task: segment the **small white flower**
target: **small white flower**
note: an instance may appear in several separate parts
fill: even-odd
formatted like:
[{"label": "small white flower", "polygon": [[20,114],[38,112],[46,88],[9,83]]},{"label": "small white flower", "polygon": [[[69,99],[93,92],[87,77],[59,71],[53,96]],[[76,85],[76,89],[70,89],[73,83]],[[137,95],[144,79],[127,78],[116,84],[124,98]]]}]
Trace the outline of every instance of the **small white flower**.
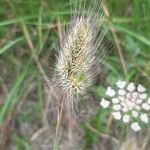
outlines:
[{"label": "small white flower", "polygon": [[123,122],[127,123],[131,120],[130,119],[129,115],[124,115],[123,118]]},{"label": "small white flower", "polygon": [[110,87],[108,87],[106,92],[106,96],[107,95],[111,97],[115,96],[116,93],[115,90]]},{"label": "small white flower", "polygon": [[125,102],[122,101],[121,104],[122,106],[126,107],[127,106]]},{"label": "small white flower", "polygon": [[128,92],[127,91],[126,98],[131,99],[132,98],[132,94]]},{"label": "small white flower", "polygon": [[136,104],[135,109],[139,111],[141,110],[141,107],[138,105],[137,106]]},{"label": "small white flower", "polygon": [[142,108],[146,110],[150,110],[150,105],[147,103],[143,103],[142,106]]},{"label": "small white flower", "polygon": [[141,128],[138,123],[139,122],[135,122],[131,124],[131,128],[136,132],[140,130],[141,130]]},{"label": "small white flower", "polygon": [[113,117],[117,120],[120,120],[121,118],[122,117],[120,112],[112,112]]},{"label": "small white flower", "polygon": [[135,99],[137,99],[138,95],[138,92],[133,92],[132,94],[132,98]]},{"label": "small white flower", "polygon": [[112,98],[112,103],[116,103],[114,104],[119,103],[119,99],[117,98]]},{"label": "small white flower", "polygon": [[124,112],[128,112],[130,110],[126,107],[123,107],[122,111]]},{"label": "small white flower", "polygon": [[127,101],[126,103],[128,108],[131,110],[136,106],[135,103],[134,103],[131,101]]},{"label": "small white flower", "polygon": [[120,96],[118,97],[120,101],[124,101],[125,99],[125,97],[124,96]]},{"label": "small white flower", "polygon": [[113,104],[113,109],[117,111],[121,109],[121,106],[118,104],[114,105]]},{"label": "small white flower", "polygon": [[137,88],[137,91],[140,92],[145,92],[146,91],[145,87],[139,84]]},{"label": "small white flower", "polygon": [[149,105],[150,103],[150,99],[149,97],[147,102],[148,102]]},{"label": "small white flower", "polygon": [[144,99],[148,98],[147,97],[147,94],[145,93],[141,94],[139,94],[139,98]]},{"label": "small white flower", "polygon": [[118,88],[122,88],[121,89],[125,87],[126,85],[126,81],[123,81],[119,80],[116,84]]},{"label": "small white flower", "polygon": [[135,86],[134,83],[130,82],[132,83],[128,84],[127,89],[129,92],[133,92],[135,90]]},{"label": "small white flower", "polygon": [[136,102],[137,104],[141,104],[143,102],[142,99],[137,99]]},{"label": "small white flower", "polygon": [[107,100],[103,98],[100,103],[100,104],[103,108],[107,108],[110,104],[111,103]]},{"label": "small white flower", "polygon": [[132,111],[132,116],[136,118],[137,116],[138,118],[138,112],[136,111]]},{"label": "small white flower", "polygon": [[118,94],[124,96],[126,93],[126,91],[122,89],[119,89],[118,92]]},{"label": "small white flower", "polygon": [[143,122],[148,123],[149,122],[149,118],[148,118],[147,114],[141,114],[140,118]]}]

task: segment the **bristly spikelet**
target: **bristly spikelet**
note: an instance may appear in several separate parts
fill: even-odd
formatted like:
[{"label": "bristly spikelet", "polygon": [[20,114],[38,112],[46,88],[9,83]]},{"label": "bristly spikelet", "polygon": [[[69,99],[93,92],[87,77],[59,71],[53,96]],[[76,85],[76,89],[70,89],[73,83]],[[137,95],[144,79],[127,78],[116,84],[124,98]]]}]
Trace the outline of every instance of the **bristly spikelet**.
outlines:
[{"label": "bristly spikelet", "polygon": [[[70,27],[68,31],[66,31],[63,43],[58,57],[58,61],[56,66],[58,78],[58,82],[60,86],[64,90],[66,97],[67,95],[65,103],[68,111],[70,112],[74,112],[76,106],[77,106],[79,99],[79,95],[81,95],[85,93],[88,88],[93,82],[93,81],[98,69],[96,54],[100,44],[103,37],[103,34],[101,26],[102,21],[102,13],[94,8],[90,7],[87,11],[85,9],[84,12],[82,6],[78,11],[77,15],[73,16],[74,19],[72,19]],[[102,32],[101,33],[98,38],[98,32]]]}]

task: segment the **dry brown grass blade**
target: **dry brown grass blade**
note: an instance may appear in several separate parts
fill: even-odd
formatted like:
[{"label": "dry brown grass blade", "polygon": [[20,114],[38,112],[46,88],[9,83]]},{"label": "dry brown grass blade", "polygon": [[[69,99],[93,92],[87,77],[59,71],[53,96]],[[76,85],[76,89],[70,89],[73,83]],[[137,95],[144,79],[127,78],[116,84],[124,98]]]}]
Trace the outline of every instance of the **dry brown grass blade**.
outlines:
[{"label": "dry brown grass blade", "polygon": [[21,24],[24,35],[27,41],[27,43],[32,53],[34,60],[35,61],[40,72],[46,84],[49,86],[52,85],[50,86],[54,85],[54,82],[48,78],[40,62],[39,62],[37,54],[36,55],[35,50],[32,40],[31,40],[29,32],[24,22],[21,23],[23,24]]},{"label": "dry brown grass blade", "polygon": [[132,138],[133,139],[129,138],[122,144],[122,145],[120,149],[121,150],[140,150],[140,148],[138,146],[136,139]]},{"label": "dry brown grass blade", "polygon": [[64,101],[62,100],[60,111],[59,112],[59,108],[58,111],[57,122],[56,129],[54,142],[53,149],[56,150],[58,149],[58,144],[59,140],[58,142],[59,131],[61,123],[62,116],[63,112],[64,105]]}]

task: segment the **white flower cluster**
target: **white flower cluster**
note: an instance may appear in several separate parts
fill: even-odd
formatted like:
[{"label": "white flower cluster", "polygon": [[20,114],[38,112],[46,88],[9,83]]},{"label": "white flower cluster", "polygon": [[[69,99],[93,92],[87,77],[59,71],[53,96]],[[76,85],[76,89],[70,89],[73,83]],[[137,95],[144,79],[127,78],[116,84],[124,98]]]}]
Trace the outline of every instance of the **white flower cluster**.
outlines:
[{"label": "white flower cluster", "polygon": [[149,122],[150,112],[150,97],[147,96],[146,92],[146,88],[140,84],[137,86],[132,82],[128,83],[125,81],[118,80],[120,81],[116,82],[116,87],[117,88],[113,89],[110,87],[107,88],[106,93],[110,100],[103,98],[100,103],[100,105],[104,108],[111,107],[112,109],[112,113],[113,117],[117,120],[122,120],[124,123],[129,124],[132,129],[137,132],[137,131],[141,130],[141,126],[140,125],[142,122],[146,124],[150,123]]}]

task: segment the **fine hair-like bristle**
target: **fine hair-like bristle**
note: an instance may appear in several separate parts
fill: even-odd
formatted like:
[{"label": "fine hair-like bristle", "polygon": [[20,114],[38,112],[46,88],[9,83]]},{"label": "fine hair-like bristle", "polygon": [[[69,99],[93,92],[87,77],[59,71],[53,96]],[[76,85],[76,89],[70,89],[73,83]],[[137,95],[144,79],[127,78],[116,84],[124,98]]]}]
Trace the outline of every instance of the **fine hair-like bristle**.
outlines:
[{"label": "fine hair-like bristle", "polygon": [[103,29],[102,27],[103,15],[101,5],[102,4],[94,2],[94,4],[91,3],[88,7],[88,9],[87,9],[85,0],[84,2],[79,3],[79,6],[76,11],[78,12],[77,14],[73,15],[69,29],[63,34],[65,35],[60,52],[58,57],[56,66],[58,83],[65,93],[66,96],[65,101],[67,111],[75,113],[73,112],[77,109],[77,105],[79,101],[79,96],[85,93],[90,85],[92,85],[93,82],[98,69],[98,63],[96,53],[97,55],[97,51],[100,47],[103,38],[108,28]]}]

